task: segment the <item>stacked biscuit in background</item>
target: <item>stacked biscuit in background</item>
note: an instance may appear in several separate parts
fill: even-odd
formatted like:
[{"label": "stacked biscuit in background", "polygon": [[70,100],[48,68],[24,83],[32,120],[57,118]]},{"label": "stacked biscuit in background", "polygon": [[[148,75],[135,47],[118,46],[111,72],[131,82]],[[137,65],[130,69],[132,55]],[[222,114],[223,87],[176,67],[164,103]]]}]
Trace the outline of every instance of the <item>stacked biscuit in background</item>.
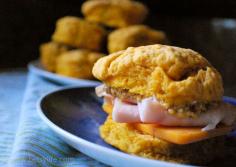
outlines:
[{"label": "stacked biscuit in background", "polygon": [[74,17],[63,17],[57,21],[56,26],[55,32],[52,36],[52,41],[41,45],[40,50],[41,58],[41,62],[45,69],[50,71],[55,72],[61,75],[80,78],[91,79],[92,77],[91,68],[92,70],[93,65],[100,57],[104,56],[104,54],[97,52],[102,50],[103,42],[106,36],[106,30],[99,24],[87,21],[80,18]]},{"label": "stacked biscuit in background", "polygon": [[85,17],[84,19],[77,17],[67,16],[62,18],[57,21],[55,30],[52,36],[52,41],[45,43],[40,46],[40,52],[41,62],[44,68],[49,71],[54,72],[61,75],[79,78],[92,79],[92,69],[93,65],[100,57],[105,56],[106,53],[111,53],[126,49],[131,46],[138,46],[158,43],[163,44],[167,43],[167,39],[164,32],[155,30],[145,25],[140,25],[144,20],[148,13],[148,9],[142,4],[140,2],[128,0],[88,0],[83,3],[82,8],[82,12]]}]

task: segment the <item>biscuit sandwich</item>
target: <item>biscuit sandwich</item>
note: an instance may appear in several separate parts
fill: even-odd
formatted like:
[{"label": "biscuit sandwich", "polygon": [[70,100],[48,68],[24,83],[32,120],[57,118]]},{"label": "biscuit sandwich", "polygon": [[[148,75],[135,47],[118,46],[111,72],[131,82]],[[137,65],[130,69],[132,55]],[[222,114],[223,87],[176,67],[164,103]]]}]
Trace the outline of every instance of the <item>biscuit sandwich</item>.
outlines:
[{"label": "biscuit sandwich", "polygon": [[205,165],[215,159],[224,155],[224,136],[233,130],[236,118],[236,111],[234,107],[222,101],[223,95],[223,87],[221,75],[203,56],[193,50],[170,46],[156,44],[147,46],[135,47],[131,47],[125,50],[114,53],[97,61],[93,68],[93,75],[104,83],[96,88],[97,95],[104,98],[103,110],[108,113],[107,121],[100,127],[100,135],[106,142],[123,151],[131,154],[148,158],[173,162]]}]

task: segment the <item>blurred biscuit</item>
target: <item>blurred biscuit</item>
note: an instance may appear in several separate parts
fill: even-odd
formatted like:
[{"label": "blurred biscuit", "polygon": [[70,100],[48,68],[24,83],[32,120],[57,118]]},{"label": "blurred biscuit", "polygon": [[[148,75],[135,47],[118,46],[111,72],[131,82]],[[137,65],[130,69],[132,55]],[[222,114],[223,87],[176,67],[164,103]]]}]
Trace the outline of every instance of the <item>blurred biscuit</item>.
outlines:
[{"label": "blurred biscuit", "polygon": [[54,33],[52,36],[52,40],[61,43],[69,45],[75,47],[83,48],[98,51],[102,49],[103,41],[106,35],[106,33],[105,29],[101,26],[99,24],[90,22],[77,17],[67,16],[58,20],[56,24],[56,28]]},{"label": "blurred biscuit", "polygon": [[56,65],[56,73],[62,75],[72,77],[87,79],[91,79],[93,78],[92,73],[92,68],[95,62],[105,54],[98,53],[96,52],[92,52],[88,50],[80,49],[76,49],[78,50],[74,50],[66,52],[60,55],[57,60]]},{"label": "blurred biscuit", "polygon": [[166,44],[167,42],[167,38],[164,32],[155,30],[147,26],[143,25],[136,25],[127,27],[119,29],[118,29],[109,34],[108,39],[108,47],[109,53],[117,52],[118,51],[127,49],[129,47],[134,47],[147,45],[154,44]]},{"label": "blurred biscuit", "polygon": [[105,24],[106,25],[112,27],[124,27],[130,25],[142,23],[145,18],[148,12],[148,9],[141,3],[136,1],[124,0],[90,0],[83,3],[82,8],[82,12],[87,20],[93,21]]},{"label": "blurred biscuit", "polygon": [[55,70],[55,66],[57,57],[62,53],[63,53],[72,48],[70,48],[64,45],[54,42],[49,42],[42,44],[40,47],[40,59],[41,63],[46,70],[54,72]]}]

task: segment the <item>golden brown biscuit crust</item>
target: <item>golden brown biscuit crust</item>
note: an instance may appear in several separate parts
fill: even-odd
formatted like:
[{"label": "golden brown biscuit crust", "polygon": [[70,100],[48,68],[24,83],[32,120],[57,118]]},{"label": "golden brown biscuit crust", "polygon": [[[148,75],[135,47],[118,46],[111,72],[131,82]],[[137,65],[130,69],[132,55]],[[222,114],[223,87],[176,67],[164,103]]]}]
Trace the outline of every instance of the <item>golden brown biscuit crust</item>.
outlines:
[{"label": "golden brown biscuit crust", "polygon": [[46,70],[54,72],[56,67],[56,60],[59,55],[71,49],[71,48],[61,44],[54,42],[49,42],[42,44],[40,47],[40,60],[43,66]]},{"label": "golden brown biscuit crust", "polygon": [[60,74],[61,75],[67,76],[80,78],[89,79],[93,78],[92,73],[92,68],[95,62],[104,55],[104,54],[93,52],[86,50],[82,49],[79,49],[67,52],[66,52],[60,55],[57,60],[56,65],[56,73]]},{"label": "golden brown biscuit crust", "polygon": [[205,103],[209,102],[222,100],[223,90],[222,80],[220,75],[215,68],[212,67],[207,60],[198,53],[190,49],[185,49],[177,47],[162,45],[148,45],[150,46],[135,47],[137,48],[131,47],[124,51],[117,52],[101,59],[96,62],[93,68],[93,75],[110,87],[126,89],[131,93],[139,94],[145,97],[154,96],[168,106],[175,106],[184,105],[196,102],[201,102]]},{"label": "golden brown biscuit crust", "polygon": [[106,35],[106,33],[105,29],[101,26],[95,23],[90,22],[79,18],[77,17],[67,16],[58,20],[56,24],[56,29],[53,35],[52,36],[52,40],[61,43],[76,47],[94,50],[98,51],[102,49],[102,47],[103,41]]},{"label": "golden brown biscuit crust", "polygon": [[166,44],[167,42],[167,38],[164,32],[155,30],[147,26],[143,25],[136,25],[127,27],[119,29],[118,29],[109,34],[108,39],[108,47],[109,53],[117,52],[118,51],[127,49],[129,47],[134,47],[147,45],[154,44]]},{"label": "golden brown biscuit crust", "polygon": [[145,18],[148,12],[148,10],[144,5],[140,3],[135,1],[125,0],[90,0],[83,3],[82,8],[82,12],[85,16],[87,20],[89,20],[105,24],[105,25],[113,27],[124,27],[129,25],[138,24],[142,22]]},{"label": "golden brown biscuit crust", "polygon": [[195,143],[185,145],[181,145],[173,144],[157,138],[153,137],[149,135],[142,134],[132,126],[132,124],[121,123],[117,123],[112,120],[110,115],[105,122],[100,128],[100,134],[103,139],[108,143],[112,145],[125,152],[147,158],[156,159],[166,161],[182,163],[201,164],[201,165],[206,164],[214,159],[214,158],[224,154],[224,137],[219,137],[210,139]]}]

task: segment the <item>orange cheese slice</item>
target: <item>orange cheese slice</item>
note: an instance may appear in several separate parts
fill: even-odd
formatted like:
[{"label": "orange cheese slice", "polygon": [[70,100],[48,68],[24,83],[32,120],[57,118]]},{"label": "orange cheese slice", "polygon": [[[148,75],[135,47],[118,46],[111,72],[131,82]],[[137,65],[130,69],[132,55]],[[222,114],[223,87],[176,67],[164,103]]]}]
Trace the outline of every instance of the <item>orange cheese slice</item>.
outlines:
[{"label": "orange cheese slice", "polygon": [[105,112],[109,114],[111,114],[113,109],[113,105],[108,103],[103,103],[102,107]]},{"label": "orange cheese slice", "polygon": [[232,127],[225,126],[219,127],[213,130],[207,131],[202,131],[200,127],[167,127],[161,126],[154,124],[144,124],[138,123],[133,126],[138,130],[142,132],[144,134],[148,134],[153,136],[167,141],[172,143],[179,144],[187,144],[199,141],[206,139],[211,138],[218,136],[224,135],[231,131],[232,129]]}]

